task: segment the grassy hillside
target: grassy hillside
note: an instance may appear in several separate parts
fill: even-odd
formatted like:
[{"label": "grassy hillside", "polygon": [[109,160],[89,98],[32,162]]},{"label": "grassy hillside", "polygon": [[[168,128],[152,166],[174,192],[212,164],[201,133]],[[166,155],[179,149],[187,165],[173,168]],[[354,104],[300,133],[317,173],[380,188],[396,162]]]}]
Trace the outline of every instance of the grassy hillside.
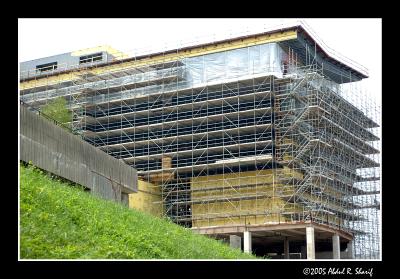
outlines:
[{"label": "grassy hillside", "polygon": [[139,259],[230,259],[255,258],[236,249],[231,249],[227,245],[200,235],[196,235],[189,230],[162,219],[107,201],[94,197],[81,189],[51,178],[40,170],[30,167],[20,165],[20,254],[22,259],[45,258],[62,258],[69,259],[73,258],[102,259],[106,258]]}]

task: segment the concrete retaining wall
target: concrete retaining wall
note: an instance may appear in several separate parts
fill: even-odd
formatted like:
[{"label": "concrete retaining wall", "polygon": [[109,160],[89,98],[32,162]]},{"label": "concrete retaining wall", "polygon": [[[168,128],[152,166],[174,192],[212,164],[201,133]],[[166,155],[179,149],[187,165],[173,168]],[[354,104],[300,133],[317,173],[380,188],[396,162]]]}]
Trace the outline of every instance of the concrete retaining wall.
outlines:
[{"label": "concrete retaining wall", "polygon": [[35,165],[45,170],[84,186],[90,189],[92,193],[107,199],[119,201],[127,205],[128,201],[127,194],[137,192],[137,171],[133,168],[118,160],[86,142],[79,137],[46,119],[30,111],[21,104],[20,111],[20,160],[27,162],[31,161]]}]

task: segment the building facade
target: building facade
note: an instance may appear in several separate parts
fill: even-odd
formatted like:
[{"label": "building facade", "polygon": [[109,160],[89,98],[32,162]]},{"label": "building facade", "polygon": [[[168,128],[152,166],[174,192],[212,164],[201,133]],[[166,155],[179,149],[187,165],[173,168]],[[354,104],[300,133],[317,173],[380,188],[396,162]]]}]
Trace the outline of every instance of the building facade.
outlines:
[{"label": "building facade", "polygon": [[176,223],[212,237],[229,241],[234,248],[243,244],[243,249],[261,255],[269,254],[273,257],[294,258],[332,257],[379,258],[380,167],[377,129],[379,125],[372,112],[374,107],[358,107],[347,99],[342,88],[368,77],[365,71],[334,57],[323,48],[303,26],[291,26],[278,30],[157,53],[121,59],[93,60],[99,52],[82,53],[76,66],[61,71],[54,68],[54,61],[37,59],[22,67],[30,74],[21,73],[21,100],[33,107],[39,108],[54,98],[62,97],[66,99],[73,114],[71,125],[88,142],[137,169],[139,177],[139,193],[130,197],[131,206],[171,219]]}]

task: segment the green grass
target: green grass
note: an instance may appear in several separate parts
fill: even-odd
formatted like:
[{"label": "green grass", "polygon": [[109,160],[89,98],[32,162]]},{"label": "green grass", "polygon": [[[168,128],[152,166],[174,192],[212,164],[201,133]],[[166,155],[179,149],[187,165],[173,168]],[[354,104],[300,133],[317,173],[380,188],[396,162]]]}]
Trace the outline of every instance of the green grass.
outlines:
[{"label": "green grass", "polygon": [[95,197],[82,189],[51,178],[42,171],[33,167],[20,165],[20,259],[167,259],[256,259],[251,255],[245,254],[237,249],[231,249],[227,244],[193,233],[188,229],[181,227],[163,219],[154,217],[146,213],[124,207],[118,204]]}]

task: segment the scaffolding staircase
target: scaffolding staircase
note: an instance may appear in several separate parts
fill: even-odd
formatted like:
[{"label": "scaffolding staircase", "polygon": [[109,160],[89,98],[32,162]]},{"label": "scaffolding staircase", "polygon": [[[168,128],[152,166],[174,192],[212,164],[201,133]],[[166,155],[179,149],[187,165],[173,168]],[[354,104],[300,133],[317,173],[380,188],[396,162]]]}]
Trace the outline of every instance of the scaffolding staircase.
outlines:
[{"label": "scaffolding staircase", "polygon": [[[318,143],[314,137],[314,132],[311,126],[307,125],[307,119],[311,111],[311,95],[313,91],[309,89],[311,81],[319,77],[318,70],[315,65],[310,65],[304,69],[304,74],[297,76],[297,80],[295,80],[291,91],[280,101],[278,106],[276,106],[277,114],[284,114],[277,117],[275,125],[276,141],[275,159],[280,163],[303,174],[303,178],[289,179],[285,178],[286,174],[277,172],[277,180],[283,183],[290,183],[295,190],[294,194],[286,200],[282,207],[282,210],[290,203],[302,204],[304,208],[303,217],[305,221],[310,220],[317,204],[315,200],[311,200],[304,197],[305,193],[312,187],[312,166],[308,162],[310,157],[309,153]],[[287,106],[287,109],[282,110],[282,103],[294,104],[296,100],[298,105]]]}]

